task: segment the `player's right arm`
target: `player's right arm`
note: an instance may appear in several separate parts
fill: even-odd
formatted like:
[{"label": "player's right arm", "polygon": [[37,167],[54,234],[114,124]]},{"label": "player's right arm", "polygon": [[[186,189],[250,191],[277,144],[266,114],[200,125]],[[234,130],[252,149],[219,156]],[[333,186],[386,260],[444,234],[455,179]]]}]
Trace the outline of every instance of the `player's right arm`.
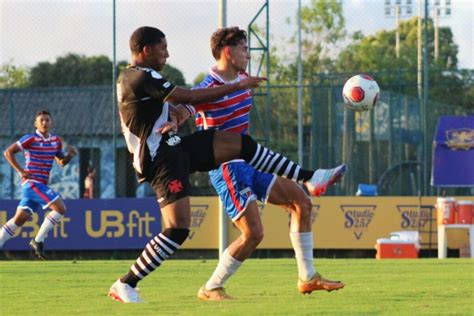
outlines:
[{"label": "player's right arm", "polygon": [[169,94],[166,100],[171,102],[175,104],[196,104],[215,101],[227,95],[236,91],[249,89],[258,87],[262,82],[268,80],[263,77],[249,77],[238,82],[210,88],[190,90],[188,89],[177,87]]},{"label": "player's right arm", "polygon": [[15,155],[23,150],[18,146],[18,144],[17,143],[13,143],[4,151],[4,155],[7,161],[18,173],[22,179],[27,179],[31,177],[31,175],[21,167],[16,159]]}]

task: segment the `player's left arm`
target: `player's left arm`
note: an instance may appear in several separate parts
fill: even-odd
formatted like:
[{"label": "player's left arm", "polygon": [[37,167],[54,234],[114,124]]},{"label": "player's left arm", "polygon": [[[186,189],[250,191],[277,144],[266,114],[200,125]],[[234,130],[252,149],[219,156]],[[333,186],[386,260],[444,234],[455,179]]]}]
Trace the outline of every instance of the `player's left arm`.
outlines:
[{"label": "player's left arm", "polygon": [[75,147],[71,146],[67,146],[66,149],[67,153],[65,156],[62,152],[62,143],[55,158],[55,159],[59,166],[63,167],[69,163],[73,157],[77,155],[77,151]]}]

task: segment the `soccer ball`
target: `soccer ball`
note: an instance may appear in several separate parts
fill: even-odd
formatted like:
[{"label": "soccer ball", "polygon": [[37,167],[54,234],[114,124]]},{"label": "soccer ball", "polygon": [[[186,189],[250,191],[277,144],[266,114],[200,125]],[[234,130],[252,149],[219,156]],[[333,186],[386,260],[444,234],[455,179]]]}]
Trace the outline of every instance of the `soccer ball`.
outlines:
[{"label": "soccer ball", "polygon": [[354,110],[359,112],[368,111],[374,107],[377,103],[379,96],[380,90],[378,85],[376,81],[372,78],[370,76],[361,74],[362,75],[356,75],[347,80],[343,88],[343,96],[344,102],[347,108]]}]

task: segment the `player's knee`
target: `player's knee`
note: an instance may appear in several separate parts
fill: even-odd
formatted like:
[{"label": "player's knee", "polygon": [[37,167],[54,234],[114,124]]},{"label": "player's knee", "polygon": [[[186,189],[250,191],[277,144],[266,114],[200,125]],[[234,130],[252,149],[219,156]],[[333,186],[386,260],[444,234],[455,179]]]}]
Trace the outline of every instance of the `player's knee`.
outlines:
[{"label": "player's knee", "polygon": [[312,205],[312,203],[310,199],[306,196],[303,197],[295,201],[294,206],[295,210],[300,213],[300,217],[304,219],[305,218],[309,219],[311,215]]},{"label": "player's knee", "polygon": [[173,241],[179,244],[180,245],[182,245],[188,236],[190,231],[188,230],[190,229],[178,228],[167,228],[161,233]]},{"label": "player's knee", "polygon": [[245,243],[255,249],[261,242],[262,241],[264,236],[264,232],[263,229],[258,229],[254,230],[244,236]]},{"label": "player's knee", "polygon": [[64,215],[65,215],[67,209],[66,208],[65,206],[64,208],[60,208],[56,210],[59,214]]}]

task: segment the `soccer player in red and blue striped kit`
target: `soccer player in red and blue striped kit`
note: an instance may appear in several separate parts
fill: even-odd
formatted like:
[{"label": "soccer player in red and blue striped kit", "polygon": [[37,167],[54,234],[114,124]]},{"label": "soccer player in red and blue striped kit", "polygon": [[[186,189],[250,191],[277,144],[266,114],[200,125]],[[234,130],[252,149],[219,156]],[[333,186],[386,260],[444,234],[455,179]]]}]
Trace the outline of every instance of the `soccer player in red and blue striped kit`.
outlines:
[{"label": "soccer player in red and blue striped kit", "polygon": [[[66,156],[63,152],[62,147],[62,142],[59,136],[50,132],[52,125],[51,114],[47,111],[43,110],[36,113],[34,124],[36,130],[34,134],[29,134],[25,135],[6,149],[4,155],[9,164],[15,169],[21,178],[21,184],[23,196],[17,208],[16,214],[0,228],[0,247],[15,234],[16,230],[20,227],[40,208],[52,210],[45,218],[36,236],[30,241],[30,245],[37,257],[44,260],[45,256],[43,246],[47,234],[53,227],[59,223],[66,210],[65,205],[59,194],[53,191],[48,185],[50,173],[54,159],[62,167],[69,163],[70,161],[77,153],[76,149],[72,146],[68,146]],[[23,169],[14,156],[24,150],[25,158],[25,166]]]},{"label": "soccer player in red and blue striped kit", "polygon": [[[241,159],[221,164],[219,168],[209,172],[211,182],[219,195],[226,211],[236,227],[241,231],[241,236],[231,243],[222,255],[214,272],[206,284],[199,289],[198,297],[203,300],[222,300],[233,299],[224,290],[224,284],[237,270],[256,248],[263,238],[263,228],[256,200],[280,206],[291,214],[290,239],[295,252],[299,277],[297,287],[301,293],[310,293],[316,290],[335,290],[345,287],[343,282],[324,279],[313,267],[313,235],[311,229],[311,213],[312,205],[310,200],[298,184],[282,177],[290,178],[285,172],[281,177],[259,171]],[[195,114],[195,122],[198,130],[217,130],[243,134],[249,134],[249,115],[253,103],[251,89],[237,91],[227,95],[216,101],[194,105],[179,106],[181,121],[188,116],[183,108],[191,114]],[[210,69],[209,73],[195,89],[205,89],[237,82],[249,76],[245,71],[250,57],[247,44],[246,32],[236,27],[218,29],[211,37],[211,50],[218,64]],[[321,169],[317,171],[326,179],[337,176],[346,166],[342,165],[333,169]],[[320,188],[311,194],[318,196],[323,195],[330,183],[322,180]],[[278,153],[274,159],[278,160]]]}]

